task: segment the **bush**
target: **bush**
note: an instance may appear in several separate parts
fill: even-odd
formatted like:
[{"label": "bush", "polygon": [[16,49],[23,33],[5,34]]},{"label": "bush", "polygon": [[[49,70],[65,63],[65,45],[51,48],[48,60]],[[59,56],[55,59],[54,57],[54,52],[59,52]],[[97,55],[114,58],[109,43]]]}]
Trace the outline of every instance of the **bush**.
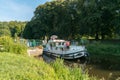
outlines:
[{"label": "bush", "polygon": [[88,72],[83,71],[81,68],[76,66],[72,68],[68,67],[64,65],[63,60],[58,59],[53,63],[51,65],[53,68],[55,72],[57,77],[58,77],[59,80],[97,80],[97,79],[93,77],[88,77],[90,76],[86,73]]},{"label": "bush", "polygon": [[81,46],[82,45],[85,45],[89,43],[89,40],[87,38],[83,37],[82,37],[80,41]]},{"label": "bush", "polygon": [[120,55],[120,45],[109,44],[105,44],[104,42],[104,44],[99,42],[97,43],[98,42],[91,44],[87,45],[88,52],[90,52],[91,54],[98,55],[98,54],[102,55],[100,54],[104,55],[108,54],[109,55]]},{"label": "bush", "polygon": [[0,49],[1,52],[10,52],[18,54],[25,54],[27,50],[27,47],[23,44],[18,43],[20,42],[16,43],[14,42],[12,38],[7,36],[2,36],[4,37],[0,37],[0,45],[2,45],[2,49]]},{"label": "bush", "polygon": [[13,44],[13,50],[11,52],[18,54],[25,54],[27,50],[27,47],[25,45],[18,43],[17,44]]},{"label": "bush", "polygon": [[120,45],[119,44],[117,45],[118,44],[115,45],[111,43],[107,44],[109,43],[105,44],[107,43],[101,43],[99,42],[97,43],[98,42],[90,44],[87,45],[87,49],[90,54],[90,57],[91,63],[100,64],[101,65],[108,66],[108,67],[112,65],[113,67],[112,68],[116,69],[120,69],[118,66],[120,66]]}]

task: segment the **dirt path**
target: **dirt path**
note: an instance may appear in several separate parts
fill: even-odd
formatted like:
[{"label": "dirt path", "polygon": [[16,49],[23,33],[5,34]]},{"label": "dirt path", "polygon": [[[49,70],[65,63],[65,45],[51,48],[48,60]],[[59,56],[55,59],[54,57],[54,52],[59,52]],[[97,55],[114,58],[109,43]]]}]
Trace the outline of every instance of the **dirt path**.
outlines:
[{"label": "dirt path", "polygon": [[29,49],[27,51],[28,55],[31,56],[38,56],[42,55],[43,51],[43,49],[36,47],[37,48]]}]

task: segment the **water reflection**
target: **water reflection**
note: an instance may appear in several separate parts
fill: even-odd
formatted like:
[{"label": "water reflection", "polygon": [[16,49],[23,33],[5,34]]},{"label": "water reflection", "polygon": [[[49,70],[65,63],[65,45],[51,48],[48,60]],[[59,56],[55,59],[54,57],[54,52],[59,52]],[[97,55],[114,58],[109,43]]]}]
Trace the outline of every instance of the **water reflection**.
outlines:
[{"label": "water reflection", "polygon": [[[64,62],[67,66],[72,67],[77,66],[81,68],[82,68],[83,71],[88,70],[89,75],[91,76],[95,76],[99,78],[101,80],[120,80],[120,70],[111,70],[108,68],[104,68],[99,65],[92,64],[89,62],[88,64],[88,61],[85,61],[84,58],[83,59],[69,60],[64,60]],[[44,61],[48,63],[49,63],[55,60],[57,58],[46,55],[44,55],[42,56]],[[103,64],[102,66],[104,66]]]}]

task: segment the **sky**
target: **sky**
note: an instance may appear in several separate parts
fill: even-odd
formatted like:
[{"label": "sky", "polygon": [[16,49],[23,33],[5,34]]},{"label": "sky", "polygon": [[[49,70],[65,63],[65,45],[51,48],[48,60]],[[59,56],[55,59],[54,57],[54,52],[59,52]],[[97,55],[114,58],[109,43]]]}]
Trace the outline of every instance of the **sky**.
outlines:
[{"label": "sky", "polygon": [[37,6],[41,5],[39,4],[45,4],[43,3],[47,2],[51,0],[0,0],[0,21],[30,21],[33,16],[34,16],[34,12]]}]

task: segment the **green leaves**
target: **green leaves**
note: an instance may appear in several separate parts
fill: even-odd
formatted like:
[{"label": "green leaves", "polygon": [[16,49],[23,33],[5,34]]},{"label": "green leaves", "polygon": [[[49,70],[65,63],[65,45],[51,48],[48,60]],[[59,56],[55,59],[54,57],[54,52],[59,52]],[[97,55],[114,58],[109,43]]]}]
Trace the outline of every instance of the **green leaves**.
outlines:
[{"label": "green leaves", "polygon": [[79,38],[77,35],[83,36],[84,35],[95,37],[95,39],[100,39],[115,38],[115,36],[120,34],[120,33],[118,30],[120,26],[119,25],[119,20],[120,22],[119,15],[119,0],[114,1],[110,0],[93,0],[89,1],[81,0],[56,0],[54,1],[48,2],[42,5],[39,5],[36,9],[34,13],[34,17],[32,19],[26,26],[24,33],[24,37],[27,38],[38,38],[36,39],[43,38],[45,35],[48,36],[48,37],[54,34],[55,34],[61,37],[62,38],[71,39],[75,39],[76,37]]},{"label": "green leaves", "polygon": [[19,22],[15,21],[12,21],[8,22],[0,22],[0,36],[8,36],[15,37],[15,34],[18,34],[16,35],[20,37],[21,36],[22,36],[23,31],[26,24],[26,22]]},{"label": "green leaves", "polygon": [[18,43],[20,42],[15,43],[12,38],[7,36],[2,36],[4,37],[0,37],[0,45],[2,45],[1,50],[0,48],[0,52],[9,52],[17,54],[26,54],[27,50],[27,47],[23,44]]}]

